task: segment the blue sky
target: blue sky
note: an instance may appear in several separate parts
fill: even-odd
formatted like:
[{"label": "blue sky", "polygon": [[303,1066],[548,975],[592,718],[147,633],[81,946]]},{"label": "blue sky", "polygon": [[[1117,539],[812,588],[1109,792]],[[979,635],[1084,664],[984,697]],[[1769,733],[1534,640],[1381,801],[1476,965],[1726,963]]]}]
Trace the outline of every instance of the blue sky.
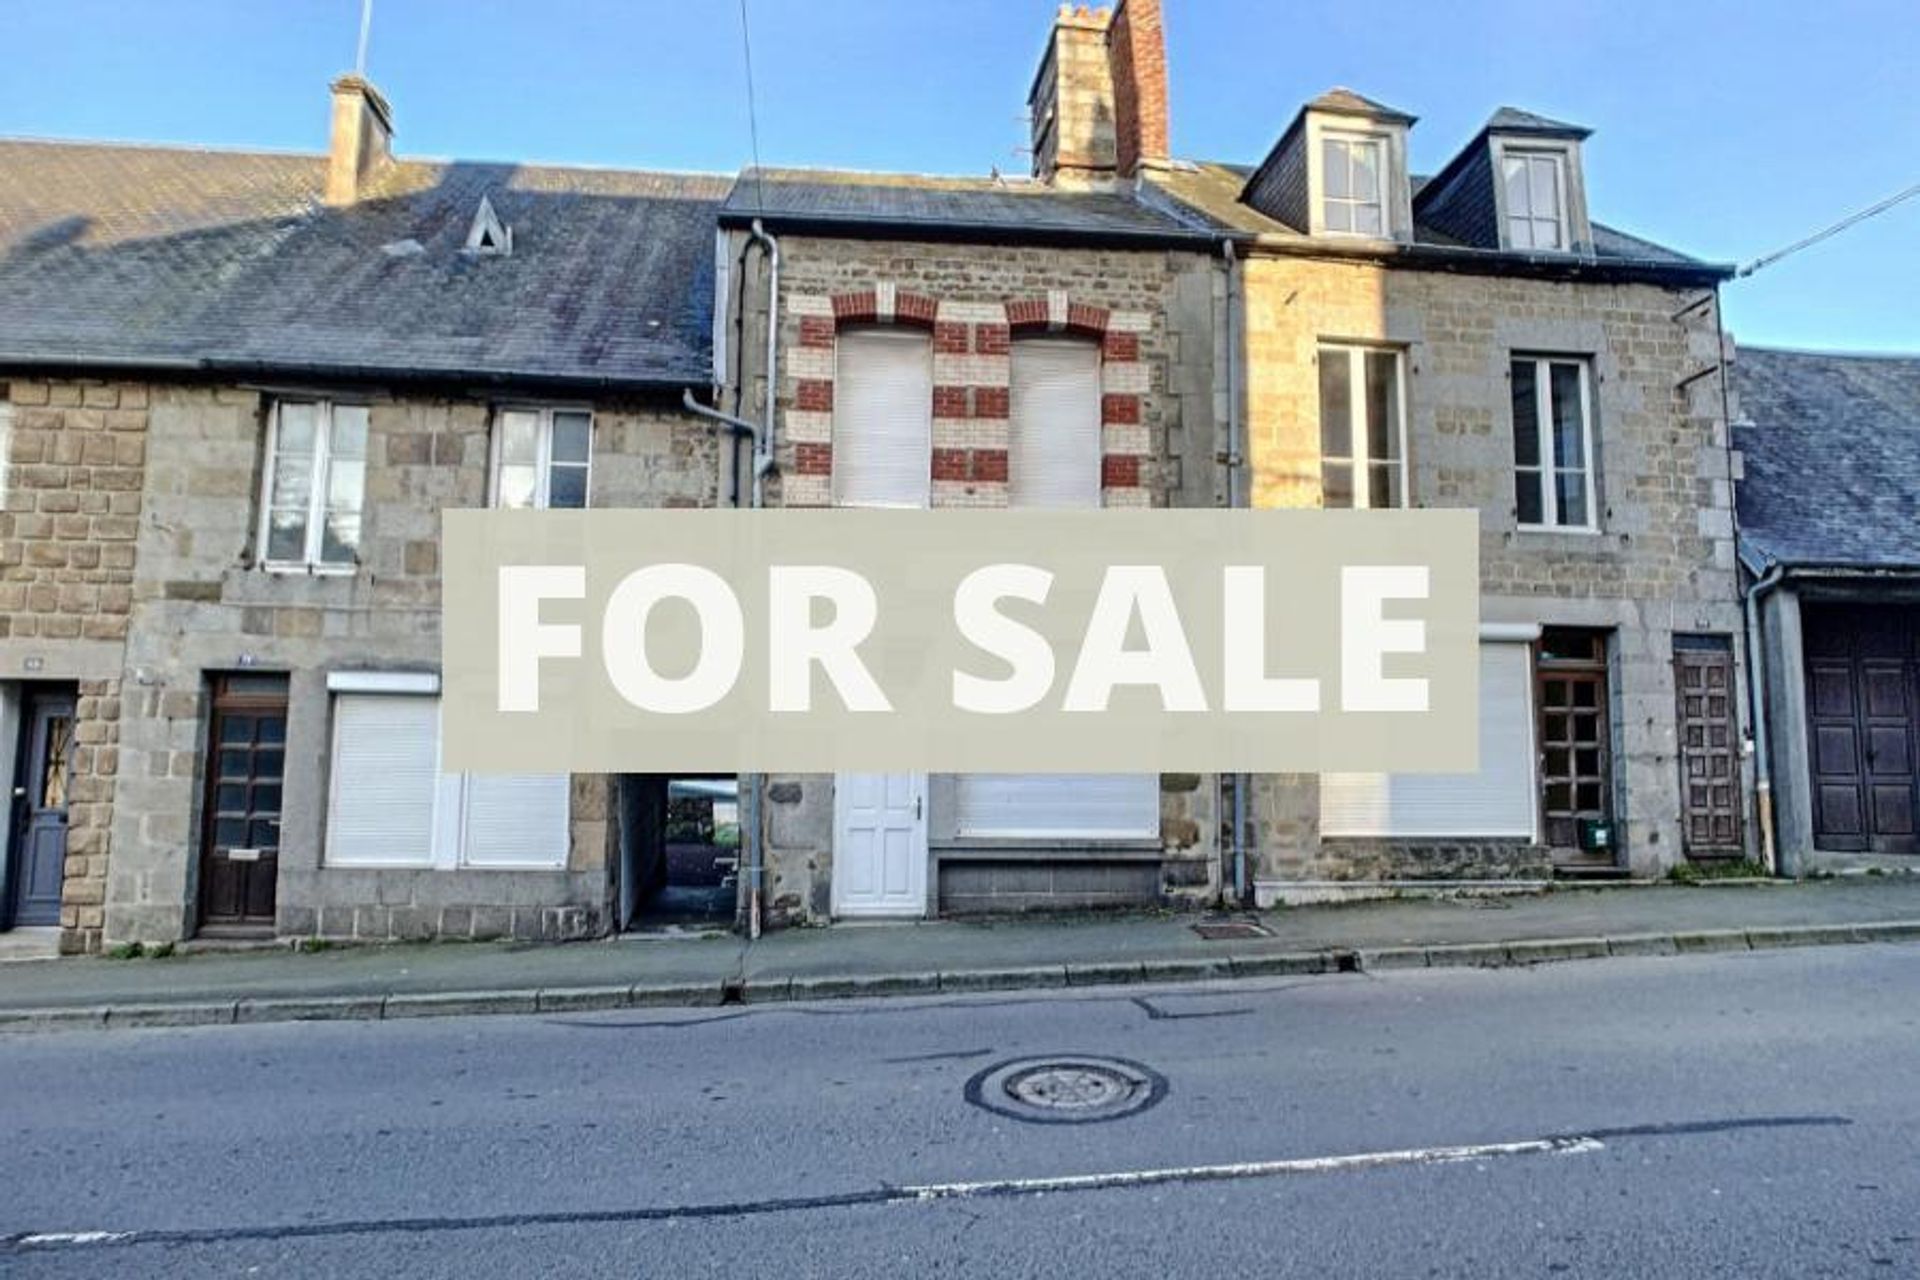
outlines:
[{"label": "blue sky", "polygon": [[[1255,161],[1305,98],[1341,83],[1421,116],[1412,138],[1415,169],[1432,171],[1502,102],[1587,124],[1589,196],[1598,219],[1709,258],[1748,261],[1920,179],[1920,17],[1913,0],[1616,0],[1570,7],[1527,1],[1344,4],[1315,0],[1166,0],[1174,145],[1181,155]],[[536,5],[467,0],[377,0],[369,72],[394,101],[402,154],[729,171],[750,157],[737,0],[552,0]],[[0,85],[0,133],[305,149],[324,144],[326,80],[352,63],[360,0],[0,0],[9,57]],[[762,157],[766,162],[971,173],[1023,169],[1023,97],[1055,5],[1049,0],[750,0]],[[1920,198],[1728,289],[1728,320],[1740,340],[1832,349],[1920,351]]]}]

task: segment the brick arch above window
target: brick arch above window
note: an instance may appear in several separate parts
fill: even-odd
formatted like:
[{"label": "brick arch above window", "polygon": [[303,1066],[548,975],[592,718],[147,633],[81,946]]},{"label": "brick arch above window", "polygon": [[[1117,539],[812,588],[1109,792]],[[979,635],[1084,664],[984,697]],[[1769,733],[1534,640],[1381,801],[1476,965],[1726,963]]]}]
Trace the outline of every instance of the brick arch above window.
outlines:
[{"label": "brick arch above window", "polygon": [[883,282],[873,288],[833,295],[830,299],[835,326],[863,324],[898,324],[933,330],[938,309],[938,301],[927,295],[897,289]]},{"label": "brick arch above window", "polygon": [[1103,341],[1108,333],[1112,313],[1106,308],[1071,300],[1062,293],[1054,293],[1044,297],[1009,301],[1006,307],[1009,327],[1013,336],[1023,337],[1049,333],[1077,335]]}]

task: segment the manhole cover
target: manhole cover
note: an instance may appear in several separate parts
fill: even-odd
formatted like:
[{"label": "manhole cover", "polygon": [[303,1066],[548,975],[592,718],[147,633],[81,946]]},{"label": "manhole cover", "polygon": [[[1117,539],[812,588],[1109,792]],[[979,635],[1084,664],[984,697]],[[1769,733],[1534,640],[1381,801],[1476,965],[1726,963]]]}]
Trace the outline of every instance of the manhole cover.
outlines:
[{"label": "manhole cover", "polygon": [[1123,1059],[1074,1055],[1009,1060],[986,1068],[968,1080],[965,1097],[975,1105],[1007,1117],[1034,1123],[1088,1123],[1116,1119],[1148,1109],[1162,1100],[1168,1088],[1166,1079],[1146,1066]]}]

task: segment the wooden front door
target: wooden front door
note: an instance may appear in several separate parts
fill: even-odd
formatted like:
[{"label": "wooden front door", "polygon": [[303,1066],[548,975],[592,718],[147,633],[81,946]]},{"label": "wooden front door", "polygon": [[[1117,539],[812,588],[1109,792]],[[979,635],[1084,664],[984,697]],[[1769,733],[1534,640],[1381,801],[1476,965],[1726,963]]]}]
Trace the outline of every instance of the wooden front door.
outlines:
[{"label": "wooden front door", "polygon": [[1823,851],[1908,855],[1920,852],[1920,611],[1896,607],[1807,606],[1803,616],[1811,784],[1815,846]]},{"label": "wooden front door", "polygon": [[277,676],[229,675],[215,677],[208,749],[200,879],[200,922],[202,926],[270,927],[274,923],[287,720],[286,678]]},{"label": "wooden front door", "polygon": [[1688,857],[1736,857],[1743,853],[1739,742],[1735,717],[1733,652],[1726,637],[1676,635],[1674,659],[1681,782],[1683,851]]},{"label": "wooden front door", "polygon": [[1543,633],[1538,652],[1537,679],[1543,822],[1546,841],[1558,861],[1614,863],[1618,851],[1589,852],[1579,848],[1579,822],[1584,819],[1611,819],[1611,765],[1609,705],[1605,632],[1550,628]]},{"label": "wooden front door", "polygon": [[59,925],[67,846],[69,789],[74,732],[75,697],[70,689],[29,690],[23,708],[23,735],[17,757],[14,797],[10,915],[13,926]]}]

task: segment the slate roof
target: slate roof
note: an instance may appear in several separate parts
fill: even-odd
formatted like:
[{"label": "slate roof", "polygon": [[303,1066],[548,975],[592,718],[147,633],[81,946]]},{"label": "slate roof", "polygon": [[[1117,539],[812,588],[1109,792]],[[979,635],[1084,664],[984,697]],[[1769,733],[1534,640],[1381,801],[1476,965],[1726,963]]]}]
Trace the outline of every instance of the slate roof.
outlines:
[{"label": "slate roof", "polygon": [[1344,87],[1335,87],[1321,94],[1307,103],[1303,109],[1365,115],[1412,124],[1416,122],[1416,117]]},{"label": "slate roof", "polygon": [[[326,162],[322,156],[0,140],[0,364],[116,362],[138,366],[546,381],[591,385],[703,385],[710,382],[714,217],[731,178],[458,162],[395,161],[357,206],[332,210],[319,202]],[[483,194],[514,231],[511,257],[477,257],[460,252]]]},{"label": "slate roof", "polygon": [[1195,213],[1158,206],[1126,189],[1091,191],[1055,188],[1023,177],[946,177],[807,169],[750,169],[742,174],[721,209],[723,221],[736,226],[763,215],[769,222],[822,228],[886,228],[955,234],[1069,240],[1207,242],[1219,233]]},{"label": "slate roof", "polygon": [[1556,120],[1510,106],[1501,106],[1493,113],[1484,128],[1491,131],[1524,132],[1565,136],[1583,139],[1591,135],[1592,130],[1583,126]]},{"label": "slate roof", "polygon": [[[1306,237],[1240,201],[1239,197],[1254,169],[1250,166],[1210,160],[1154,173],[1149,181],[1206,223],[1229,232]],[[1594,257],[1601,262],[1640,263],[1720,273],[1724,268],[1593,221]],[[1460,241],[1416,220],[1414,243],[1442,248],[1459,246]],[[1409,180],[1415,197],[1431,177],[1413,174]]]},{"label": "slate roof", "polygon": [[1757,569],[1778,561],[1786,566],[1920,569],[1920,356],[1888,357],[1821,354],[1741,346],[1732,369],[1738,405],[1734,443],[1744,454],[1745,480],[1736,487],[1742,556]]}]

